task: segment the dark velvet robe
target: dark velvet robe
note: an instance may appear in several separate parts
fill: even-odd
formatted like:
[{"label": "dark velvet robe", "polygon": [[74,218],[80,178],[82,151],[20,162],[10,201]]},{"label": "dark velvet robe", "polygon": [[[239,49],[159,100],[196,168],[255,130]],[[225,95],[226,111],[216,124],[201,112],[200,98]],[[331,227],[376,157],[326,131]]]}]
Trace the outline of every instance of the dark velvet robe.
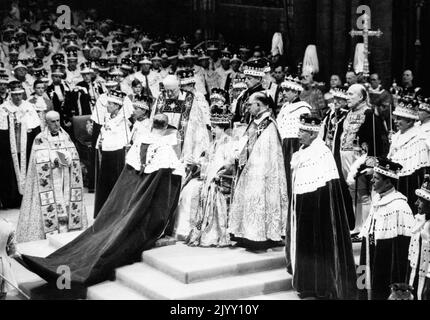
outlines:
[{"label": "dark velvet robe", "polygon": [[115,269],[125,265],[139,261],[142,251],[151,249],[163,234],[177,206],[181,184],[181,176],[173,175],[171,169],[161,169],[150,174],[141,174],[131,167],[127,165],[124,169],[109,198],[101,210],[93,225],[71,242],[45,258],[34,257],[23,255],[23,264],[28,268],[49,282],[55,284],[58,278],[57,270],[58,266],[65,265],[70,266],[72,286],[80,287],[92,285],[113,278]]},{"label": "dark velvet robe", "polygon": [[[9,130],[0,130],[0,166],[2,174],[2,181],[0,184],[0,208],[4,209],[15,208],[20,208],[22,197],[18,190],[18,186],[12,158],[9,133]],[[28,167],[28,164],[34,139],[41,131],[40,127],[38,127],[27,133],[26,159]]]},{"label": "dark velvet robe", "polygon": [[124,148],[120,150],[110,151],[101,151],[101,158],[99,170],[97,176],[97,180],[95,197],[94,214],[94,218],[96,218],[99,212],[108,198],[117,181],[121,174],[125,164],[125,158],[126,152]]},{"label": "dark velvet robe", "polygon": [[[408,252],[410,240],[410,237],[402,236],[398,236],[391,239],[378,240],[376,245],[371,243],[369,247],[370,251],[371,287],[371,300],[387,300],[390,295],[390,285],[396,283],[407,283],[408,277]],[[360,265],[366,265],[366,238],[363,238],[360,259]],[[360,299],[367,299],[367,294],[366,290],[361,290],[360,295]]]},{"label": "dark velvet robe", "polygon": [[[91,146],[85,145],[75,139],[75,133],[71,133],[72,140],[76,141],[77,148],[81,159],[86,164],[88,171],[84,178],[86,185],[90,191],[94,191],[96,178],[96,155],[95,146],[99,132],[100,126],[94,123],[93,124],[93,132]],[[92,100],[89,93],[89,83],[82,81],[76,85],[75,90],[71,92],[70,97],[68,100],[68,115],[71,119],[75,116],[88,115],[92,115],[92,107],[96,101]],[[93,85],[95,98],[98,98],[103,92],[103,88],[98,82],[94,82]],[[80,89],[79,87],[84,88],[86,89]]]},{"label": "dark velvet robe", "polygon": [[328,181],[325,186],[311,193],[297,195],[296,204],[297,215],[296,250],[296,265],[293,280],[293,284],[301,298],[314,297],[321,299],[356,299],[357,295],[356,278],[356,273],[346,211],[340,180]]},{"label": "dark velvet robe", "polygon": [[251,120],[251,116],[250,116],[249,112],[246,111],[245,104],[251,95],[257,92],[265,91],[262,85],[263,84],[259,84],[254,87],[246,90],[240,95],[237,101],[236,110],[232,122],[240,122],[249,124]]},{"label": "dark velvet robe", "polygon": [[350,230],[354,230],[355,226],[355,218],[353,200],[349,191],[349,188],[343,175],[340,154],[340,139],[342,135],[343,131],[343,124],[346,117],[346,113],[341,111],[342,113],[338,116],[340,119],[335,128],[331,128],[331,121],[335,115],[329,112],[323,122],[323,139],[327,144],[328,135],[330,130],[334,130],[334,134],[332,142],[332,150],[333,154],[339,174],[342,193],[345,203],[348,221],[350,228]]},{"label": "dark velvet robe", "polygon": [[[357,299],[356,271],[350,234],[350,227],[348,221],[348,211],[337,167],[331,152],[322,140],[318,138],[306,148],[301,148],[292,158],[293,179],[292,187],[293,195],[289,213],[291,219],[287,220],[286,253],[287,271],[293,275],[293,286],[301,298],[313,297],[319,299]],[[315,176],[308,176],[311,171]]]},{"label": "dark velvet robe", "polygon": [[60,114],[61,125],[66,132],[70,135],[71,133],[70,127],[65,126],[65,122],[71,122],[71,118],[72,114],[71,115],[70,97],[71,93],[70,89],[67,84],[62,83],[59,85],[64,98],[63,102],[60,101],[55,90],[55,86],[52,84],[48,86],[46,92],[48,96],[51,100],[54,110]]}]

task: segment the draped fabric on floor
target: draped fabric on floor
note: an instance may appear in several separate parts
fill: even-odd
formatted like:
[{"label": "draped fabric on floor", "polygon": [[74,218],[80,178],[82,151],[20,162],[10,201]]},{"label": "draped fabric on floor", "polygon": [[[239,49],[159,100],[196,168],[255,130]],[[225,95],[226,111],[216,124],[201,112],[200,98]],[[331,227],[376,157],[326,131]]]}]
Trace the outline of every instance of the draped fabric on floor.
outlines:
[{"label": "draped fabric on floor", "polygon": [[152,248],[157,240],[161,237],[177,205],[181,184],[181,176],[173,175],[171,169],[162,169],[154,173],[141,175],[130,166],[126,166],[123,171],[109,198],[101,210],[93,226],[89,228],[73,241],[55,252],[46,258],[23,256],[23,260],[28,268],[49,282],[54,282],[58,280],[57,267],[62,266],[68,266],[71,271],[71,280],[78,285],[92,285],[112,278],[115,268],[138,261],[142,252]]}]

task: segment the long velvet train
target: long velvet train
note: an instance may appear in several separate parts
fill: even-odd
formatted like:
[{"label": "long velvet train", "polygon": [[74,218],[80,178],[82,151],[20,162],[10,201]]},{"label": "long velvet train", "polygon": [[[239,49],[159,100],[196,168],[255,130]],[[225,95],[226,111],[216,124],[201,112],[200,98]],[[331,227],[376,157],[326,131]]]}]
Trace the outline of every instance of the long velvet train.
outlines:
[{"label": "long velvet train", "polygon": [[152,248],[157,240],[161,237],[177,205],[178,201],[181,183],[181,177],[172,174],[172,169],[162,169],[154,173],[141,175],[130,166],[126,166],[123,171],[110,196],[101,210],[93,226],[85,231],[73,241],[45,258],[34,257],[23,255],[23,261],[28,268],[49,282],[55,283],[61,273],[57,274],[57,267],[62,266],[68,266],[71,271],[71,283],[80,286],[86,286],[98,283],[111,278],[116,268],[138,261],[142,252]]}]

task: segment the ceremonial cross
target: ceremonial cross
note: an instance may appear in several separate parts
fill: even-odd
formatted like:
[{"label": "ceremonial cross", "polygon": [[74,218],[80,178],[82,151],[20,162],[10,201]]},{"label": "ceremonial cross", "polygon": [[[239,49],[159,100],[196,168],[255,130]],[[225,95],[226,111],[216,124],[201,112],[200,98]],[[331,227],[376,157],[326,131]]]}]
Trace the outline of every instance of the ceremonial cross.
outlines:
[{"label": "ceremonial cross", "polygon": [[351,37],[358,36],[363,36],[364,42],[364,51],[365,59],[364,63],[363,70],[364,75],[366,78],[370,76],[369,63],[368,57],[369,55],[369,37],[373,37],[375,36],[379,38],[383,35],[383,33],[379,28],[378,31],[373,31],[369,29],[369,25],[370,19],[369,15],[367,13],[363,15],[364,20],[363,31],[353,30],[350,33]]}]

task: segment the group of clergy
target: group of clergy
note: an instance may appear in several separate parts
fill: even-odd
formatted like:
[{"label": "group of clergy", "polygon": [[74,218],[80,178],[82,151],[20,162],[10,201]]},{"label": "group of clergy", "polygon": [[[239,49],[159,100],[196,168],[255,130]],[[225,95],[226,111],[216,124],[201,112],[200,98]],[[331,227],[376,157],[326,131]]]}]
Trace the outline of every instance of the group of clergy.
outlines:
[{"label": "group of clergy", "polygon": [[[37,31],[28,24],[4,27],[0,49],[0,163],[5,178],[0,187],[0,205],[3,209],[21,207],[17,231],[18,243],[42,239],[51,234],[85,229],[88,224],[84,202],[84,185],[95,194],[94,218],[101,224],[122,195],[119,185],[129,169],[147,178],[151,173],[168,168],[182,177],[182,190],[175,210],[164,223],[162,235],[183,236],[189,245],[214,246],[238,245],[256,251],[284,245],[288,272],[293,275],[293,286],[302,298],[355,299],[361,289],[375,299],[388,299],[391,284],[408,283],[418,299],[428,299],[430,278],[429,247],[430,182],[426,174],[430,164],[430,110],[429,101],[413,88],[411,71],[405,71],[402,92],[394,85],[391,93],[381,88],[378,74],[372,75],[368,86],[359,83],[355,74],[349,74],[347,89],[333,76],[330,90],[325,96],[313,80],[314,72],[310,67],[299,70],[298,79],[288,75],[277,54],[266,60],[261,49],[240,47],[236,55],[216,42],[191,43],[168,38],[163,41],[152,39],[138,28],[118,27],[110,20],[97,21],[87,18],[74,29],[53,30],[50,21],[40,21]],[[353,255],[352,241],[362,241],[360,264],[365,267],[364,288],[358,288],[357,271]],[[391,291],[412,290],[409,286],[396,285]]]}]

